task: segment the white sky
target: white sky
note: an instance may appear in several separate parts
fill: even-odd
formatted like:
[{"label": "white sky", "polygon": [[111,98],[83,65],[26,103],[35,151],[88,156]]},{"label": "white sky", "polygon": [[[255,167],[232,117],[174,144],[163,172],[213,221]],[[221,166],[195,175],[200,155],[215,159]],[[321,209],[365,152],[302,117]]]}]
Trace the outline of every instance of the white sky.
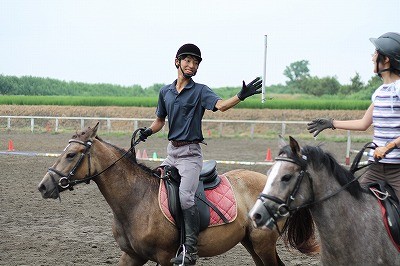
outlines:
[{"label": "white sky", "polygon": [[249,81],[258,76],[263,76],[264,54],[264,35],[268,34],[266,85],[284,83],[287,79],[283,74],[285,67],[296,61],[309,60],[310,75],[321,77],[336,76],[342,84],[348,83],[357,71],[365,82],[373,76],[371,58],[374,48],[369,39],[390,31],[400,32],[400,0],[281,0],[277,1],[263,0],[197,0],[146,0],[0,0],[0,74],[20,76],[26,75],[92,83],[108,83],[128,86],[136,84],[146,87],[158,83],[171,83],[176,77],[176,70],[173,63],[177,49],[183,44],[189,42],[194,43],[201,48],[203,60],[195,80],[211,87],[240,86],[243,79]]}]

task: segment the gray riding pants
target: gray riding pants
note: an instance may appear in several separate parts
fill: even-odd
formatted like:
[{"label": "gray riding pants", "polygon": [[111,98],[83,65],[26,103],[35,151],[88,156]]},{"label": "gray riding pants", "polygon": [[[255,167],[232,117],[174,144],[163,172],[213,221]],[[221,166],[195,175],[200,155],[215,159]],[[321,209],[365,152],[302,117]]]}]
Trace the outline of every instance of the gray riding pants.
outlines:
[{"label": "gray riding pants", "polygon": [[170,142],[167,147],[167,157],[161,165],[162,166],[168,165],[173,166],[177,168],[181,177],[181,181],[179,189],[180,204],[182,209],[187,209],[195,205],[195,200],[194,202],[195,195],[199,182],[199,177],[203,164],[203,158],[201,149],[200,144],[190,144],[178,147],[174,147]]}]

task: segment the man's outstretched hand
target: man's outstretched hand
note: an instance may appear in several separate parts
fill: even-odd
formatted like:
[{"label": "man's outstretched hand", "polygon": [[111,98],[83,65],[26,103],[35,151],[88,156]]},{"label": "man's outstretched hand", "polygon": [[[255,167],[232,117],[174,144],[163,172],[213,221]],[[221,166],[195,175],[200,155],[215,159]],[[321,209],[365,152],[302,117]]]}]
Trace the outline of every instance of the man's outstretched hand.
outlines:
[{"label": "man's outstretched hand", "polygon": [[238,98],[242,101],[251,96],[256,94],[260,94],[262,91],[262,81],[260,77],[258,77],[256,78],[248,84],[246,85],[245,81],[243,81],[243,85],[241,91],[237,94]]}]

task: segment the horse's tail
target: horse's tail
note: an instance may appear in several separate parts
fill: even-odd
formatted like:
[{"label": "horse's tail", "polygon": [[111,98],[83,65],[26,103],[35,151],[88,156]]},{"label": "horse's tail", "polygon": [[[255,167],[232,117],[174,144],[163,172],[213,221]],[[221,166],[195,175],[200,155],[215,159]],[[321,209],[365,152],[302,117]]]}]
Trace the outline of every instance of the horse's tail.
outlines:
[{"label": "horse's tail", "polygon": [[315,227],[313,219],[309,209],[302,208],[297,211],[289,217],[287,221],[285,233],[283,237],[285,245],[287,246],[289,245],[304,254],[310,254],[319,252],[320,248],[315,235]]}]

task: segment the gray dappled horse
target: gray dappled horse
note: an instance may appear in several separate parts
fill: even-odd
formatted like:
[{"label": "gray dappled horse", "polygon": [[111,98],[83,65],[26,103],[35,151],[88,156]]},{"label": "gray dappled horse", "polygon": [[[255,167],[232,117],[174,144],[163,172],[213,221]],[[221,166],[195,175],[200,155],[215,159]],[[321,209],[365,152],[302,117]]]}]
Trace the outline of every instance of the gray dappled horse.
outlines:
[{"label": "gray dappled horse", "polygon": [[268,172],[268,180],[261,194],[249,214],[255,226],[266,230],[276,228],[276,222],[283,218],[287,219],[285,241],[305,254],[318,251],[317,238],[315,234],[314,221],[318,232],[320,244],[321,262],[326,265],[400,265],[400,254],[386,231],[381,212],[377,199],[363,189],[353,175],[338,163],[330,154],[325,152],[319,147],[306,146],[300,149],[298,142],[290,136],[290,145],[282,148],[274,164]]},{"label": "gray dappled horse", "polygon": [[[126,151],[101,139],[97,134],[98,124],[94,127],[73,136],[66,148],[46,174],[38,187],[43,197],[57,199],[60,192],[78,183],[93,180],[96,184],[112,210],[114,218],[113,227],[113,234],[122,252],[118,265],[143,265],[148,261],[156,262],[162,265],[171,265],[170,259],[174,257],[180,243],[178,231],[175,225],[165,218],[159,206],[158,198],[160,179],[154,177],[153,171],[144,165],[138,163],[133,149]],[[253,227],[248,217],[248,213],[258,194],[262,189],[266,181],[265,175],[251,171],[238,169],[230,171],[224,174],[232,185],[237,205],[237,214],[236,219],[227,224],[209,227],[200,233],[198,245],[199,257],[210,257],[224,253],[241,242],[251,255],[256,265],[278,265],[282,263],[276,252],[277,231],[268,231],[258,230]]]}]

